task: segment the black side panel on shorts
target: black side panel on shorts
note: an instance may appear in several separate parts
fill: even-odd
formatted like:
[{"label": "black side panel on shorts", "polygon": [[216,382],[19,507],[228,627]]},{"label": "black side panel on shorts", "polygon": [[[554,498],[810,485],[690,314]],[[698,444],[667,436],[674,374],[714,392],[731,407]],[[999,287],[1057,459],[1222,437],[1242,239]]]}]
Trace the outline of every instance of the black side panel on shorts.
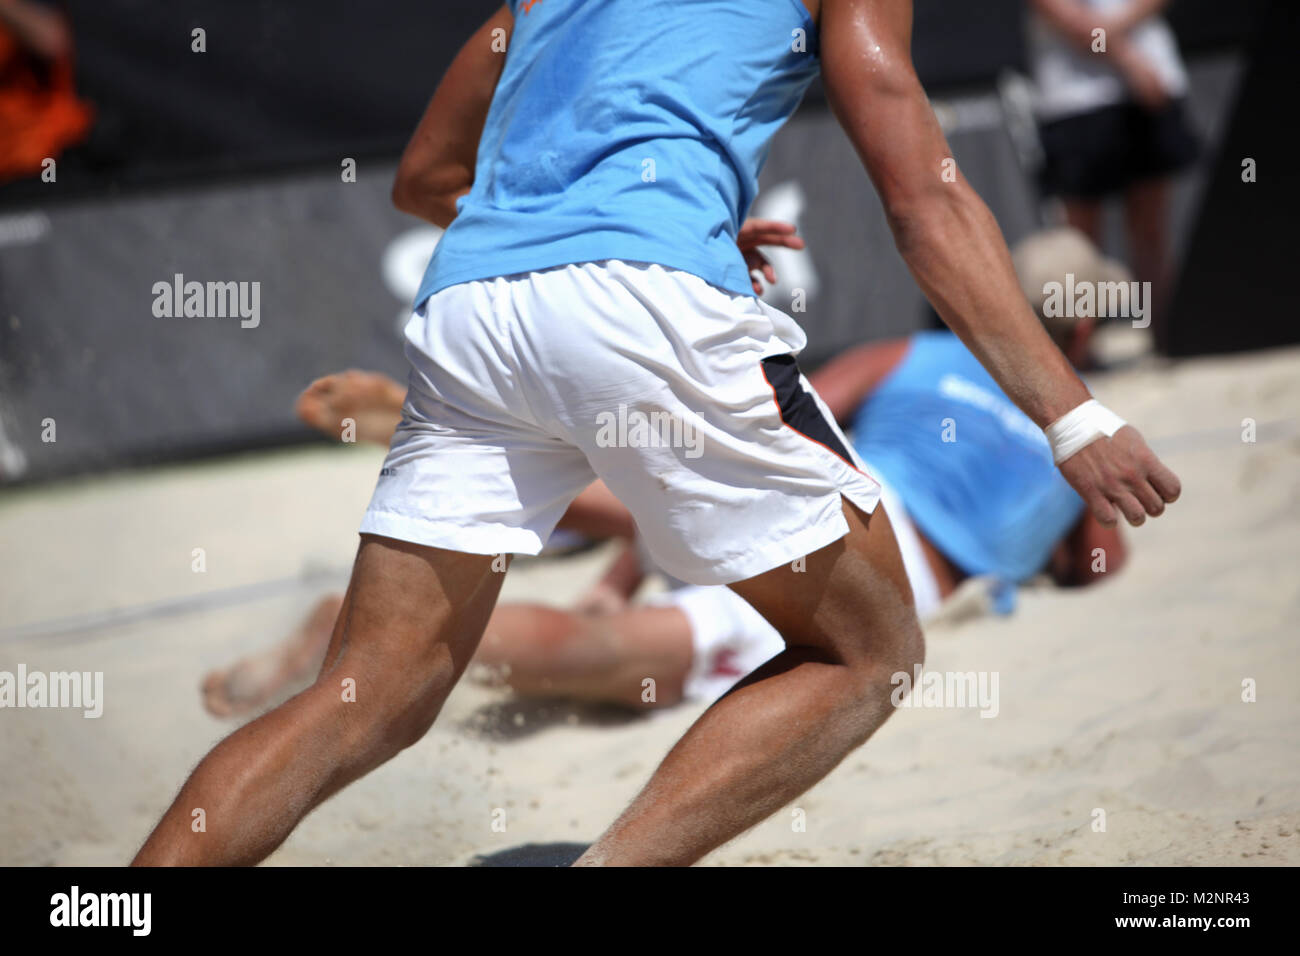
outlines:
[{"label": "black side panel on shorts", "polygon": [[852,457],[840,439],[838,433],[828,422],[813,396],[801,386],[799,369],[793,354],[766,357],[761,362],[765,377],[773,389],[784,423],[806,437],[826,447],[854,468]]}]

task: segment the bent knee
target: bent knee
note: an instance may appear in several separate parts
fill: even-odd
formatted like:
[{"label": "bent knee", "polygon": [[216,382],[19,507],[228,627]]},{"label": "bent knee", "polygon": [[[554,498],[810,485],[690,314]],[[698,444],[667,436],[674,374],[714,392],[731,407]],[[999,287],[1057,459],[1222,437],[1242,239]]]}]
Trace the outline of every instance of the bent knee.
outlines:
[{"label": "bent knee", "polygon": [[357,749],[372,754],[394,755],[421,740],[434,722],[456,681],[456,667],[449,654],[417,667],[402,661],[392,661],[353,676],[348,674],[347,659],[342,660],[328,675],[322,674],[316,685],[339,695],[347,711],[348,735]]},{"label": "bent knee", "polygon": [[898,675],[905,674],[910,682],[917,670],[923,666],[925,661],[925,638],[919,622],[914,619],[909,623],[895,626],[887,640],[874,642],[873,653],[850,664],[857,678],[856,683],[865,698],[875,699],[883,687],[890,687],[897,683]]}]

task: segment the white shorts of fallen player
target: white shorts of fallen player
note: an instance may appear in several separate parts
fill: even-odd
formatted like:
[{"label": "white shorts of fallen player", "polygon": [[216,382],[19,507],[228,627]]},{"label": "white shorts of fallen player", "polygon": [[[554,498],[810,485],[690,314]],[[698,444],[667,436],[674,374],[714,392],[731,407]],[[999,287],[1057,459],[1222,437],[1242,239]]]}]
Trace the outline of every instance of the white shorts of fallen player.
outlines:
[{"label": "white shorts of fallen player", "polygon": [[[784,641],[778,632],[742,598],[726,587],[685,586],[653,596],[645,603],[657,606],[675,606],[685,614],[691,626],[693,658],[684,686],[684,695],[691,700],[714,701],[739,680],[785,649]],[[882,485],[880,500],[889,517],[913,593],[918,616],[923,620],[933,614],[942,601],[939,586],[922,547],[918,532],[902,501],[890,485]]]},{"label": "white shorts of fallen player", "polygon": [[807,339],[792,318],[753,297],[727,293],[690,274],[655,265],[608,260],[459,284],[435,293],[417,310],[404,331],[410,368],[408,398],[360,531],[476,554],[538,553],[574,496],[599,476],[632,512],[651,558],[667,573],[693,585],[736,582],[790,562],[835,541],[847,532],[840,495],[870,513],[881,493],[794,362]]}]

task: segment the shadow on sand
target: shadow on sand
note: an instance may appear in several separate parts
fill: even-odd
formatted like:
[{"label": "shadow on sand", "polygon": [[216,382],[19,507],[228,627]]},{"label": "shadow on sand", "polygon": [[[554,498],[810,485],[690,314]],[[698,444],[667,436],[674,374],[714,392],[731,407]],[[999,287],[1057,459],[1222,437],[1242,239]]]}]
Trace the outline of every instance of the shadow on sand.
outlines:
[{"label": "shadow on sand", "polygon": [[481,867],[569,867],[588,848],[588,844],[560,842],[556,843],[536,844],[532,843],[502,850],[472,858],[467,865]]},{"label": "shadow on sand", "polygon": [[578,725],[600,727],[622,726],[645,719],[649,715],[618,704],[598,704],[566,700],[511,697],[480,707],[459,723],[459,728],[469,735],[489,740],[504,741],[523,739],[550,727],[562,725]]}]

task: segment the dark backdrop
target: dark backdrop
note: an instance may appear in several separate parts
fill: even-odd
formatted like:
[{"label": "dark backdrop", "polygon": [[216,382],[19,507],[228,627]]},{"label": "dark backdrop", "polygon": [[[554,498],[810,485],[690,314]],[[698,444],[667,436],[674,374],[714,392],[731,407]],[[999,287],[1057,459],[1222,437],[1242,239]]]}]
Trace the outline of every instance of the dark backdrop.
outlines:
[{"label": "dark backdrop", "polygon": [[[492,4],[335,0],[227,0],[184,3],[136,0],[73,0],[83,88],[102,113],[89,148],[60,161],[58,183],[16,187],[0,215],[0,485],[306,439],[310,433],[291,415],[293,397],[314,376],[351,365],[403,374],[398,329],[427,256],[431,229],[393,210],[388,198],[396,157],[448,59]],[[755,214],[798,220],[810,250],[778,265],[787,284],[807,290],[808,312],[796,316],[810,334],[807,366],[854,342],[909,332],[925,322],[921,297],[894,249],[876,198],[849,145],[815,95],[774,142]],[[915,46],[921,73],[948,113],[969,115],[949,131],[954,153],[1013,241],[1038,224],[1036,200],[990,98],[990,81],[1001,67],[1020,61],[1016,0],[918,0]],[[1191,60],[1193,118],[1212,143],[1231,109],[1242,57],[1206,53],[1241,36],[1251,4],[1184,1],[1174,6]],[[152,314],[153,285],[179,273],[191,280],[260,282],[262,316],[257,329],[242,329],[237,320],[160,318]],[[1232,147],[1260,157],[1263,171],[1253,215],[1283,215],[1275,190],[1279,155],[1245,127]],[[1247,269],[1258,234],[1232,237],[1239,255],[1224,266]],[[1182,183],[1177,220],[1192,219],[1191,183]],[[207,29],[208,53],[190,53],[190,29]],[[358,158],[357,182],[341,182],[339,160]],[[777,288],[771,302],[789,309],[789,288]],[[57,442],[46,441],[44,421],[57,421]],[[1253,115],[1267,118],[1267,90]],[[1216,207],[1231,217],[1234,194]],[[1239,274],[1226,287],[1251,290]]]},{"label": "dark backdrop", "polygon": [[[98,108],[100,118],[92,142],[63,165],[59,198],[185,179],[222,177],[318,164],[337,165],[340,158],[394,155],[402,148],[436,83],[457,49],[499,4],[494,0],[181,0],[66,0],[77,40],[79,87]],[[1022,64],[1021,24],[1023,0],[915,0],[914,56],[921,78],[932,92],[986,84],[1003,68]],[[1168,11],[1186,54],[1194,55],[1236,45],[1246,38],[1261,0],[1176,0]],[[39,184],[21,184],[0,190],[0,202],[15,203],[33,195]],[[206,31],[207,53],[191,53],[191,31],[198,26]],[[821,93],[814,88],[807,99],[815,109]]]}]

